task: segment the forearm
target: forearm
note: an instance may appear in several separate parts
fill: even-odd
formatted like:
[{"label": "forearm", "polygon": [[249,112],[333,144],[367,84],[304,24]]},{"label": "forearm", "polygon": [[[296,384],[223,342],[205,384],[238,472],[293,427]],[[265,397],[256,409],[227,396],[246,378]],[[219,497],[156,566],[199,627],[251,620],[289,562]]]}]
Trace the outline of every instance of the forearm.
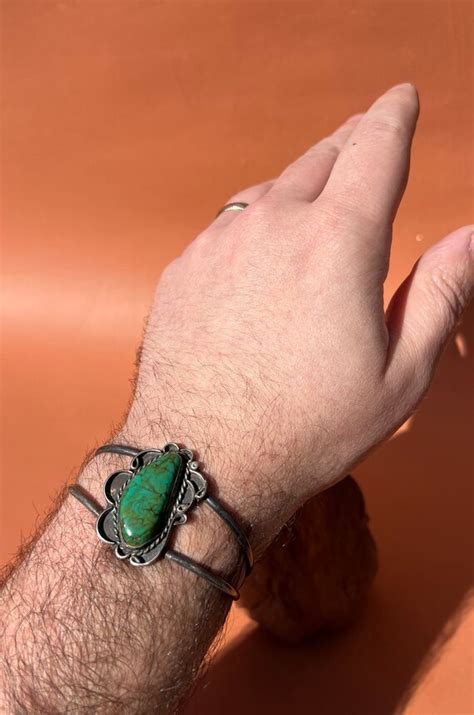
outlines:
[{"label": "forearm", "polygon": [[[230,599],[208,583],[167,560],[161,560],[149,568],[137,569],[116,559],[112,551],[96,540],[94,517],[68,496],[49,526],[3,589],[0,621],[5,624],[5,645],[3,671],[7,711],[40,713],[71,712],[173,712],[191,684],[205,654],[224,621],[230,605]],[[223,523],[207,508],[197,508],[186,525],[176,530],[176,548],[212,569],[231,577],[238,563],[238,549]],[[103,455],[93,459],[81,475],[81,480],[96,497],[107,474],[123,466],[121,457]]]}]

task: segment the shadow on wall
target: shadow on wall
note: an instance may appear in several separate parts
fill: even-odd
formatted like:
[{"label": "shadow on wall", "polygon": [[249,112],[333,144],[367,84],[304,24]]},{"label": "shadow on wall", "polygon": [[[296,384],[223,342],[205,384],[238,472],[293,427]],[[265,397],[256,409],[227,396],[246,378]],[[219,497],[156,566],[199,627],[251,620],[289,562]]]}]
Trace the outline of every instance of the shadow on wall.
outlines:
[{"label": "shadow on wall", "polygon": [[264,634],[259,628],[251,629],[227,647],[207,672],[186,709],[187,714],[228,715],[257,714],[288,715],[288,708],[320,715],[386,715],[399,712],[414,686],[454,627],[473,581],[474,536],[472,532],[473,475],[465,457],[471,452],[474,419],[470,379],[474,365],[474,309],[459,330],[466,348],[462,350],[452,342],[445,354],[430,392],[407,431],[385,445],[366,461],[356,474],[365,494],[373,532],[379,546],[380,570],[367,607],[361,619],[347,631],[321,637],[311,643],[295,648],[283,646]]}]

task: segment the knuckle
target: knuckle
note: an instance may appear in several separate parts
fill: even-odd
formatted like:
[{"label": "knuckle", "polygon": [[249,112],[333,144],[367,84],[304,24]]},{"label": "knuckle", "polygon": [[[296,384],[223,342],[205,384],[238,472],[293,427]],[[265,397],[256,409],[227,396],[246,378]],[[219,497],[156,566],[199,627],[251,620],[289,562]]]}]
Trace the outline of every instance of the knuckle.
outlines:
[{"label": "knuckle", "polygon": [[345,231],[359,231],[361,235],[375,235],[387,230],[390,228],[385,216],[376,207],[372,207],[369,201],[356,201],[346,194],[341,192],[341,195],[333,194],[327,197],[321,196],[317,199],[317,204],[318,210],[324,221],[324,224],[332,230],[341,229]]},{"label": "knuckle", "polygon": [[338,156],[340,149],[339,144],[331,137],[326,137],[313,147],[307,154],[308,158],[312,160],[316,157],[327,156],[330,158],[334,158]]},{"label": "knuckle", "polygon": [[392,141],[395,140],[404,143],[407,141],[407,127],[401,116],[393,114],[386,114],[381,116],[371,118],[366,122],[365,131],[368,135],[373,136],[386,137]]},{"label": "knuckle", "polygon": [[419,345],[414,335],[409,345],[405,345],[406,353],[409,358],[400,377],[399,390],[399,396],[409,411],[411,405],[414,408],[426,393],[431,382],[435,359],[435,353],[429,353]]},{"label": "knuckle", "polygon": [[238,192],[227,198],[223,205],[238,202],[243,202],[252,203],[264,195],[273,185],[273,180],[268,180],[257,184],[256,184]]},{"label": "knuckle", "polygon": [[159,282],[164,283],[175,280],[176,274],[179,270],[181,265],[181,258],[177,257],[167,264],[161,272]]},{"label": "knuckle", "polygon": [[241,246],[246,239],[250,241],[254,240],[257,235],[261,241],[266,235],[271,234],[271,230],[275,223],[277,210],[276,203],[268,194],[249,205],[245,210],[240,212],[226,228],[229,236],[234,236],[238,241]]},{"label": "knuckle", "polygon": [[384,396],[386,405],[396,414],[396,421],[400,424],[411,416],[425,396],[431,384],[435,364],[434,356],[428,356],[417,347],[416,341],[411,341],[409,345],[405,344],[407,358],[402,366],[397,366],[396,373],[392,372],[386,380]]},{"label": "knuckle", "polygon": [[323,139],[309,149],[295,161],[288,166],[282,173],[279,178],[278,183],[300,183],[309,174],[313,173],[322,162],[328,162],[333,163],[339,154],[340,148],[334,139],[328,137]]},{"label": "knuckle", "polygon": [[441,306],[444,310],[449,324],[453,326],[458,322],[465,308],[468,298],[464,280],[464,269],[457,271],[450,270],[446,267],[437,265],[432,269],[429,283],[429,287],[434,298]]},{"label": "knuckle", "polygon": [[272,197],[266,194],[249,205],[245,210],[240,213],[239,218],[241,223],[245,223],[250,222],[258,224],[266,224],[269,220],[271,216],[274,204]]}]

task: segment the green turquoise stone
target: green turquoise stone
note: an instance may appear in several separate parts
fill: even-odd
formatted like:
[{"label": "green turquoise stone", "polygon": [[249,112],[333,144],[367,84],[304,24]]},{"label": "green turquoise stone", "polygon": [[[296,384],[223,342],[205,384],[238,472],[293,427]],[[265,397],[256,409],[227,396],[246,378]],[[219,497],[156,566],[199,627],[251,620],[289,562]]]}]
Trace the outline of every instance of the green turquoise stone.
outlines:
[{"label": "green turquoise stone", "polygon": [[141,469],[131,480],[123,491],[118,507],[118,522],[121,536],[126,545],[134,548],[141,547],[155,538],[165,525],[172,509],[180,486],[183,461],[181,455],[175,452],[168,452],[161,455]]}]

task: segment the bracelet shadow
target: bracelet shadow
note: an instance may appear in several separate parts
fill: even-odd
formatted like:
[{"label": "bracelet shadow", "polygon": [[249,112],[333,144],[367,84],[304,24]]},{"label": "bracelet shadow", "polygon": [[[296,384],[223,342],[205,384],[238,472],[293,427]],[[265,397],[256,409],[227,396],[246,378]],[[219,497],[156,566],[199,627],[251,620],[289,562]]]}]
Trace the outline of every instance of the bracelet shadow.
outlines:
[{"label": "bracelet shadow", "polygon": [[473,488],[471,451],[473,428],[473,407],[469,386],[474,364],[474,310],[470,310],[460,330],[461,340],[449,345],[439,367],[433,386],[407,431],[384,445],[355,471],[355,475],[364,492],[372,530],[379,549],[380,569],[363,614],[351,628],[334,634],[323,635],[299,647],[284,646],[257,627],[248,627],[227,643],[202,678],[185,710],[186,715],[231,715],[271,713],[275,715],[288,715],[288,708],[330,715],[386,715],[400,712],[423,675],[429,668],[462,616],[473,579],[472,560],[474,537],[471,527],[473,512]]}]

